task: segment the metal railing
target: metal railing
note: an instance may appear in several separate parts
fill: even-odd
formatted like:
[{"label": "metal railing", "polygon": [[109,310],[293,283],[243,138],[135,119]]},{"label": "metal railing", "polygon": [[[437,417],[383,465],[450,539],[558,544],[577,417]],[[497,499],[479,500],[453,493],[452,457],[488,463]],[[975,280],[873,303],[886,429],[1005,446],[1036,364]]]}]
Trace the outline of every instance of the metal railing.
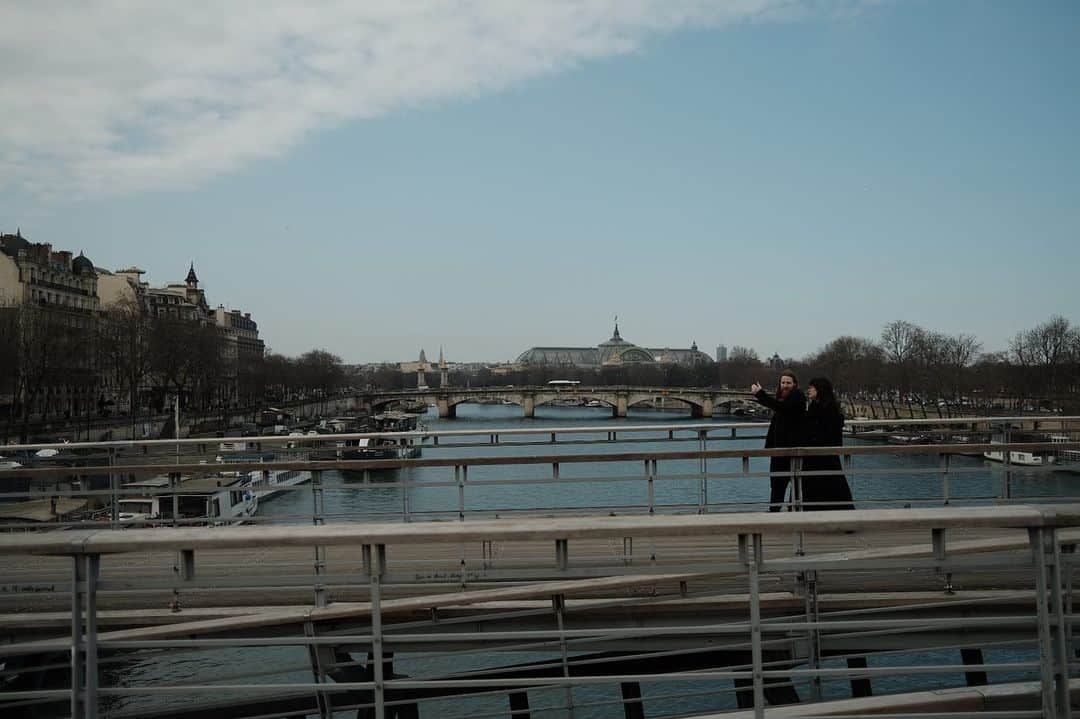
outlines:
[{"label": "metal railing", "polygon": [[[505,716],[507,703],[516,718],[545,707],[566,716],[629,716],[694,714],[741,706],[761,718],[766,706],[801,700],[814,715],[930,712],[939,717],[1001,709],[999,716],[1068,716],[1076,693],[1072,593],[1080,505],[1024,506],[504,520],[496,521],[198,528],[0,534],[0,562],[68,563],[70,611],[21,630],[29,616],[1,624],[9,640],[0,647],[0,660],[31,657],[19,670],[4,666],[0,710],[38,712],[65,701],[73,716],[280,716],[370,710],[372,716]],[[124,629],[102,628],[119,587],[152,578],[153,557],[177,555],[174,585],[185,592],[255,590],[259,603],[213,616],[148,611],[124,618]],[[306,572],[305,586],[359,594],[322,605],[265,607],[270,590],[299,586],[287,574],[289,555],[318,548],[337,554],[337,563]],[[14,680],[30,675],[68,652],[69,685],[19,688]],[[205,678],[184,680],[174,664],[205,664]],[[237,558],[268,552],[273,561],[258,568]],[[964,588],[940,587],[947,576],[966,576]],[[788,538],[795,533],[813,540],[793,550]],[[199,708],[174,703],[177,697],[204,699]]]},{"label": "metal railing", "polygon": [[[1077,493],[1058,465],[1018,466],[1012,460],[1014,451],[1075,456],[1077,417],[1055,418],[1063,442],[948,443],[955,435],[986,438],[992,426],[999,426],[1006,441],[1013,417],[954,420],[853,421],[848,424],[861,435],[887,425],[893,432],[933,430],[946,444],[891,445],[849,444],[841,448],[758,449],[765,426],[759,423],[730,423],[462,429],[418,432],[137,441],[2,447],[0,453],[60,448],[70,460],[96,466],[0,469],[0,520],[7,512],[7,529],[41,529],[41,522],[20,521],[15,502],[37,502],[39,515],[61,514],[65,506],[44,508],[46,500],[86,502],[80,515],[50,517],[52,527],[136,526],[119,520],[120,501],[136,497],[175,497],[183,492],[179,476],[222,472],[310,472],[310,483],[282,488],[291,499],[243,520],[249,522],[320,522],[330,520],[422,520],[486,518],[527,514],[704,513],[764,508],[770,456],[792,457],[790,472],[795,509],[813,509],[801,489],[829,473],[803,470],[802,459],[817,455],[840,455],[858,507],[953,505],[1020,501],[1039,502],[1069,501]],[[309,458],[350,440],[388,442],[424,440],[425,457],[415,459],[351,460]],[[127,481],[157,475],[175,478],[163,487],[130,489]],[[143,520],[141,524],[205,524],[205,519],[180,517],[177,510],[170,517]],[[989,466],[981,458],[984,451],[1000,452],[1004,462]],[[246,448],[226,463],[233,445]],[[299,493],[310,493],[311,501],[301,503]]]}]

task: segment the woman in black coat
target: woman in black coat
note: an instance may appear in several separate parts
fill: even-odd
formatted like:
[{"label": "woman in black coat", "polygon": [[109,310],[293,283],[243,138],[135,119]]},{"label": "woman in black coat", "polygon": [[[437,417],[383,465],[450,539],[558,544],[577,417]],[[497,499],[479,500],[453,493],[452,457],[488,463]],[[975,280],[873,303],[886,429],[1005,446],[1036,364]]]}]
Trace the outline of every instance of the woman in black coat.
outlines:
[{"label": "woman in black coat", "polygon": [[[852,493],[843,472],[840,457],[836,455],[806,456],[802,461],[802,472],[833,472],[816,476],[804,476],[801,481],[803,503],[806,510],[841,510],[854,508]],[[844,422],[831,382],[823,377],[811,379],[808,385],[809,404],[804,417],[802,443],[806,447],[840,447],[843,443],[842,431]]]},{"label": "woman in black coat", "polygon": [[[757,402],[773,410],[773,415],[765,441],[765,448],[799,447],[802,431],[802,427],[806,404],[806,397],[798,388],[797,378],[792,370],[784,370],[780,377],[776,397],[771,396],[756,381],[750,388]],[[783,506],[786,492],[790,479],[790,457],[771,457],[770,462],[770,500],[769,511],[779,511]]]}]

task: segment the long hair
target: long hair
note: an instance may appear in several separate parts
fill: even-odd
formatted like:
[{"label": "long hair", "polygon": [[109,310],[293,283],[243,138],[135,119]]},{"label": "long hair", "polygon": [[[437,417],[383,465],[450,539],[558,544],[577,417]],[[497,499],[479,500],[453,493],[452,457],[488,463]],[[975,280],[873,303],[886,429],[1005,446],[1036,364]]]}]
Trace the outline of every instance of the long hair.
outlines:
[{"label": "long hair", "polygon": [[777,397],[782,397],[782,392],[780,382],[781,379],[786,376],[791,378],[793,382],[793,389],[798,389],[799,385],[797,376],[793,370],[789,369],[784,369],[781,373],[778,379],[777,390]]},{"label": "long hair", "polygon": [[816,402],[820,404],[823,409],[830,408],[836,408],[839,412],[839,405],[835,395],[834,389],[830,380],[824,377],[815,377],[809,381],[809,386],[813,386],[817,392],[817,397]]}]

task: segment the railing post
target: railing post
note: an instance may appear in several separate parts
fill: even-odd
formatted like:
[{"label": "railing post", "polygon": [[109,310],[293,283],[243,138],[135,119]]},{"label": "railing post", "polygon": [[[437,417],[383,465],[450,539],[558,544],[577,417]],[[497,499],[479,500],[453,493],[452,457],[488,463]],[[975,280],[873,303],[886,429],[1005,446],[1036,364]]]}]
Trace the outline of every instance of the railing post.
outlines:
[{"label": "railing post", "polygon": [[[1003,480],[1002,499],[1011,499],[1012,470],[1011,467],[1011,451],[1006,448],[1002,452],[1003,470]],[[1011,426],[1006,426],[1003,431],[1003,440],[1006,447],[1011,443]]]},{"label": "railing post", "polygon": [[98,706],[97,619],[96,595],[100,564],[100,554],[77,554],[73,557],[71,622],[72,640],[70,661],[71,677],[71,695],[70,702],[71,716],[76,719],[96,719]]},{"label": "railing post", "polygon": [[941,453],[939,457],[940,470],[942,474],[942,487],[943,503],[947,507],[950,503],[950,491],[949,476],[951,461],[951,454],[947,453]]},{"label": "railing post", "polygon": [[[314,683],[318,685],[325,683],[326,673],[322,665],[321,654],[321,647],[315,643],[316,634],[313,622],[309,619],[303,623],[305,638],[309,640],[307,647],[311,664]],[[330,696],[315,686],[315,697],[318,716],[322,719],[330,719],[333,715]]]},{"label": "railing post", "polygon": [[[454,465],[454,475],[458,490],[458,506],[459,522],[465,522],[465,483],[467,480],[467,473],[468,465]],[[463,590],[466,585],[466,568],[467,564],[465,543],[459,542],[458,547],[459,555],[460,585]]]},{"label": "railing post", "polygon": [[119,500],[120,476],[111,471],[115,464],[116,451],[115,448],[110,448],[108,454],[108,464],[110,468],[109,478],[111,495],[110,522],[113,529],[119,528]]},{"label": "railing post", "polygon": [[700,487],[698,513],[703,514],[707,512],[708,504],[708,464],[707,459],[704,455],[707,447],[707,430],[698,430],[699,448],[702,453],[700,460]]},{"label": "railing post", "polygon": [[1057,537],[1054,528],[1029,528],[1029,536],[1033,554],[1036,585],[1036,593],[1043,717],[1070,717],[1070,696],[1068,682],[1068,656],[1066,652],[1064,602],[1061,589],[1060,563],[1060,552],[1057,547]]},{"label": "railing post", "polygon": [[656,460],[645,460],[647,487],[647,493],[648,511],[649,515],[653,515],[655,511],[655,485],[654,487],[656,468],[657,464]]},{"label": "railing post", "polygon": [[[946,531],[943,529],[932,529],[932,549],[935,560],[943,563],[947,560],[946,537]],[[945,582],[943,590],[946,594],[954,594],[954,589],[952,582],[952,572],[945,571]],[[941,574],[940,566],[936,571]]]},{"label": "railing post", "polygon": [[556,566],[559,571],[565,571],[568,567],[569,562],[568,545],[568,539],[557,539],[555,543],[555,552]]},{"label": "railing post", "polygon": [[403,521],[407,523],[411,521],[411,510],[409,492],[409,480],[410,472],[399,472],[399,477],[401,485],[402,497]]},{"label": "railing post", "polygon": [[[326,607],[328,603],[328,592],[323,580],[326,574],[326,547],[322,545],[316,545],[314,552],[314,568],[315,572],[314,599],[316,607]],[[321,526],[325,523],[324,506],[324,495],[321,470],[312,470],[313,520],[313,526]]]},{"label": "railing post", "polygon": [[[1073,647],[1072,626],[1073,602],[1072,593],[1073,589],[1072,570],[1066,563],[1064,557],[1059,557],[1058,564],[1060,571],[1064,596],[1064,612],[1066,619],[1065,626],[1066,648],[1066,656],[1070,658],[1076,657]],[[1061,544],[1059,551],[1061,555],[1075,556],[1076,544]]]},{"label": "railing post", "polygon": [[84,672],[83,655],[82,594],[84,590],[84,576],[85,568],[82,563],[82,555],[77,554],[72,556],[71,593],[71,638],[70,661],[70,680],[71,684],[70,711],[72,719],[78,719],[83,716],[81,709],[82,701],[81,692]]},{"label": "railing post", "polygon": [[744,535],[740,535],[740,552],[744,546],[749,551],[746,558],[750,598],[750,618],[754,715],[756,719],[764,719],[764,692],[763,659],[759,572],[762,559],[762,534],[750,534],[748,546]]},{"label": "railing post", "polygon": [[[790,468],[792,492],[792,511],[803,512],[803,506],[802,461],[801,457],[796,456],[790,458]],[[794,553],[797,557],[805,555],[804,540],[804,532],[800,530],[795,533],[794,544]]]},{"label": "railing post", "polygon": [[454,476],[458,491],[458,505],[459,521],[464,521],[465,517],[465,473],[468,466],[454,465]]},{"label": "railing post", "polygon": [[557,623],[557,629],[559,633],[559,637],[563,675],[567,682],[565,686],[566,710],[566,716],[570,719],[574,718],[573,688],[570,682],[570,671],[568,655],[568,647],[565,632],[564,612],[565,606],[565,595],[561,594],[552,595],[552,603]]},{"label": "railing post", "polygon": [[[817,577],[817,570],[809,570],[800,575],[800,581],[803,585],[805,594],[804,606],[807,624],[814,624],[807,634],[807,665],[810,670],[819,669],[821,662],[821,639],[820,630],[817,624],[820,618],[818,600]],[[810,677],[810,692],[813,701],[821,701],[821,687],[822,683],[820,675],[815,674]]]},{"label": "railing post", "polygon": [[372,642],[372,673],[374,688],[374,719],[385,719],[385,694],[383,664],[383,646],[381,604],[381,583],[386,564],[385,557],[385,545],[379,544],[373,546],[364,544],[362,548],[364,563],[369,575]]}]

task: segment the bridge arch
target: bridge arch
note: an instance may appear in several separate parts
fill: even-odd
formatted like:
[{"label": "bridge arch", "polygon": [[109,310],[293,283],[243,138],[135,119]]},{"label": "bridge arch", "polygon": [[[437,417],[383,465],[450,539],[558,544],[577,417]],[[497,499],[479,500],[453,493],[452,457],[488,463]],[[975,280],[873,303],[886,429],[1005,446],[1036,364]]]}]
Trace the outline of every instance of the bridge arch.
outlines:
[{"label": "bridge arch", "polygon": [[379,412],[396,403],[402,403],[409,401],[416,403],[423,402],[427,407],[436,404],[430,398],[421,395],[406,397],[383,397],[371,401],[369,407],[371,412]]},{"label": "bridge arch", "polygon": [[659,398],[678,401],[688,406],[692,417],[711,417],[714,409],[712,398],[700,395],[687,395],[672,391],[661,391],[663,392],[637,393],[631,392],[627,399],[627,406],[631,407],[646,402],[650,403]]}]

